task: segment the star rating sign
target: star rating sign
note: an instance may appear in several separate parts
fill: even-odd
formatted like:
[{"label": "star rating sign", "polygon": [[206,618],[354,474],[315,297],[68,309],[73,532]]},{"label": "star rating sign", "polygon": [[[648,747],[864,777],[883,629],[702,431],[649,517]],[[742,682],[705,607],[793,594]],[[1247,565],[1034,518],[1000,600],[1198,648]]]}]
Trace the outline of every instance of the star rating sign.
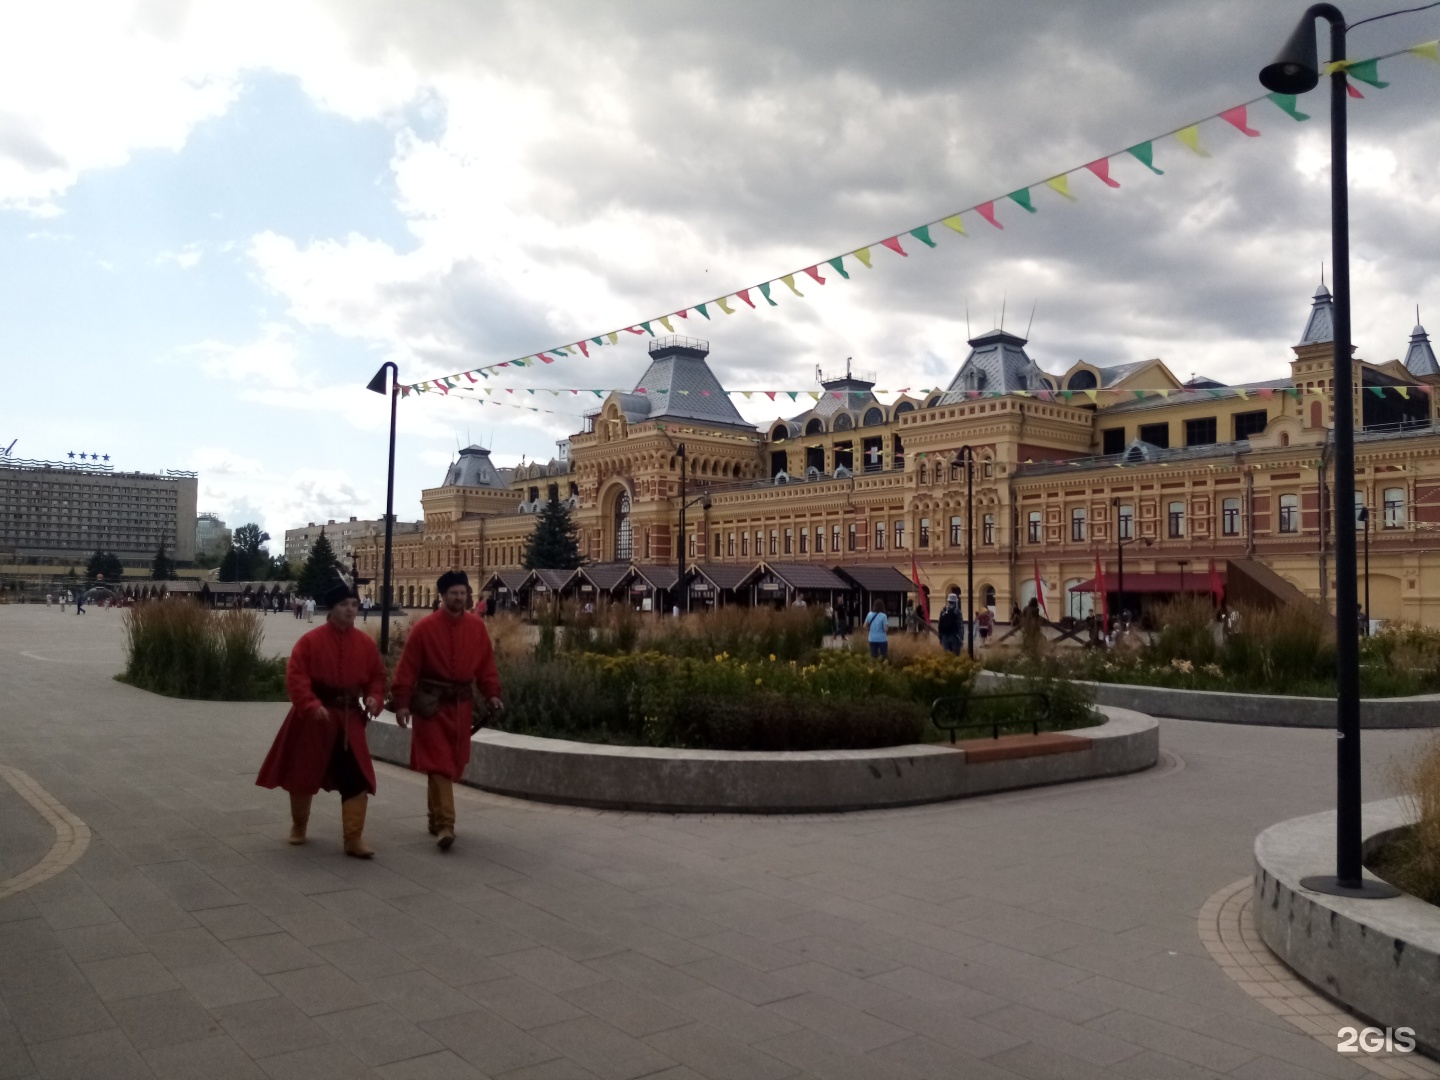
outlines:
[{"label": "star rating sign", "polygon": [[75,452],[71,451],[67,453],[69,458],[73,460],[76,456]]}]

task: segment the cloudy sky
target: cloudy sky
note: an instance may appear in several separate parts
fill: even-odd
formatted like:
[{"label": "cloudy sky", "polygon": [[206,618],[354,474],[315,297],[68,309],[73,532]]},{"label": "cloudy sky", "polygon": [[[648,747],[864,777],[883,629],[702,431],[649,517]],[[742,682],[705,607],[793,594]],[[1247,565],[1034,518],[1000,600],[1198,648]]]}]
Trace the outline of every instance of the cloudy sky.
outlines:
[{"label": "cloudy sky", "polygon": [[[363,386],[387,358],[408,382],[507,359],[703,301],[1035,182],[1262,93],[1254,76],[1288,34],[1303,3],[1145,0],[796,0],[759,2],[359,0],[107,3],[0,4],[0,360],[7,375],[0,443],[31,459],[100,451],[121,468],[199,470],[202,507],[279,534],[289,525],[383,511],[385,402]],[[938,247],[901,258],[878,248],[871,269],[704,325],[714,367],[729,387],[803,389],[849,357],[894,387],[944,384],[965,356],[967,331],[990,329],[1003,302],[1011,330],[1034,316],[1030,353],[1052,371],[1081,358],[1104,364],[1161,356],[1177,371],[1233,380],[1282,377],[1328,251],[1327,105],[1323,91],[1301,101],[1313,120],[1300,125],[1266,102],[1251,108],[1252,139],[1216,120],[1201,128],[1208,160],[1170,139],[1156,144],[1157,177],[1132,159],[1114,161],[1115,190],[1086,175],[1071,177],[1074,204],[1040,187],[1034,216],[1001,206],[1002,233],[969,215],[965,239],[937,228]],[[1390,86],[1351,103],[1355,326],[1360,355],[1382,361],[1402,354],[1416,307],[1440,331],[1440,66],[1409,55],[1381,65]],[[484,442],[502,464],[549,454],[580,417],[426,397],[402,401],[396,513],[418,516],[420,488],[438,483],[458,444]],[[645,367],[644,340],[626,336],[619,346],[502,380],[512,386],[632,386]],[[1356,29],[1350,55],[1362,58],[1440,37],[1440,8]],[[1348,2],[1352,21],[1406,4]],[[578,403],[539,395],[536,405],[579,411]],[[745,414],[763,424],[775,407],[759,400]]]}]

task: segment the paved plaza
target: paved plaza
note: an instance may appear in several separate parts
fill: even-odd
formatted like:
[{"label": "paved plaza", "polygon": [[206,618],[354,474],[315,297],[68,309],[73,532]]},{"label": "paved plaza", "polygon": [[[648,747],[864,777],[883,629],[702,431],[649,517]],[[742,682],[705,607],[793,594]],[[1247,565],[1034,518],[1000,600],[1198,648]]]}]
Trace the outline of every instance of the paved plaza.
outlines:
[{"label": "paved plaza", "polygon": [[[1250,874],[1253,837],[1273,822],[1333,805],[1334,733],[1162,721],[1163,764],[1146,774],[903,810],[805,817],[689,816],[601,813],[457,791],[459,841],[445,856],[425,832],[425,786],[405,770],[381,764],[367,834],[379,856],[367,864],[341,855],[337,797],[318,796],[309,845],[288,847],[286,797],[252,783],[285,706],[171,701],[114,682],[121,655],[120,612],[0,607],[0,945],[0,1078],[328,1078],[564,1080],[729,1080],[937,1078],[1244,1078],[1278,1080],[1375,1075],[1297,1028],[1223,971],[1196,920],[1239,908],[1232,885]],[[1387,795],[1386,768],[1426,733],[1367,732],[1367,798]],[[267,619],[267,643],[281,652],[308,626],[286,615]],[[7,893],[7,884],[48,858],[41,880]]]}]

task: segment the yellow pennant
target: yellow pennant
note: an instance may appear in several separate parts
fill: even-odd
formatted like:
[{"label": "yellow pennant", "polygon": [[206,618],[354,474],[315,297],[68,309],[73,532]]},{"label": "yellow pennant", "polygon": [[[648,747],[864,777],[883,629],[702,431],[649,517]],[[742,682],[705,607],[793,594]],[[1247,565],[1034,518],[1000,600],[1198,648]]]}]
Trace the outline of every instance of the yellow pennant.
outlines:
[{"label": "yellow pennant", "polygon": [[606,335],[611,345],[617,344],[618,336],[618,332],[610,332]]},{"label": "yellow pennant", "polygon": [[1098,402],[1098,390],[1094,389],[1085,389],[1084,392],[1089,399],[1093,402]]},{"label": "yellow pennant", "polygon": [[1440,40],[1423,43],[1413,47],[1408,50],[1409,52],[1422,57],[1430,59],[1433,61],[1440,62]]},{"label": "yellow pennant", "polygon": [[819,392],[812,392],[814,391],[808,393],[812,400],[818,401],[820,396]]},{"label": "yellow pennant", "polygon": [[1068,176],[1064,174],[1046,180],[1047,185],[1063,197],[1071,201],[1076,201],[1074,196],[1070,192],[1068,186]]},{"label": "yellow pennant", "polygon": [[1397,386],[1395,388],[1401,397],[1408,400],[1408,387],[1404,386]]},{"label": "yellow pennant", "polygon": [[966,234],[959,214],[942,219],[941,223],[958,233],[963,235]]},{"label": "yellow pennant", "polygon": [[1237,389],[1238,396],[1243,400],[1248,400],[1248,395],[1246,389],[1242,387]]},{"label": "yellow pennant", "polygon": [[1168,398],[1170,391],[1169,389],[1160,389],[1156,391],[1162,398]]},{"label": "yellow pennant", "polygon": [[674,329],[669,319],[669,316],[661,316],[658,321],[670,332],[674,334]]},{"label": "yellow pennant", "polygon": [[1326,61],[1322,66],[1322,74],[1326,76],[1332,75],[1337,71],[1342,71],[1347,70],[1356,62],[1352,60]]},{"label": "yellow pennant", "polygon": [[805,295],[800,292],[796,286],[793,274],[786,274],[781,277],[782,282],[798,297],[802,297]]},{"label": "yellow pennant", "polygon": [[485,392],[488,396],[492,396],[494,392],[494,388],[485,388]]},{"label": "yellow pennant", "polygon": [[1175,137],[1200,157],[1209,157],[1210,153],[1200,145],[1198,125],[1192,125],[1176,132]]},{"label": "yellow pennant", "polygon": [[727,305],[726,298],[717,298],[715,302],[721,309],[721,310],[727,314],[733,314],[734,310]]},{"label": "yellow pennant", "polygon": [[868,268],[872,268],[870,253],[870,249],[866,247],[851,252]]},{"label": "yellow pennant", "polygon": [[741,391],[743,397],[748,400],[752,397],[753,391]]}]

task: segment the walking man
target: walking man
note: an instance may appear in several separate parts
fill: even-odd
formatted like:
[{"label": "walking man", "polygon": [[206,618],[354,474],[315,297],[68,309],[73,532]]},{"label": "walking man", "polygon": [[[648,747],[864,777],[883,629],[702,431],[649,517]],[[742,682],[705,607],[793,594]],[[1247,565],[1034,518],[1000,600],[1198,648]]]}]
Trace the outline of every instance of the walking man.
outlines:
[{"label": "walking man", "polygon": [[76,615],[85,613],[84,605],[85,599],[85,595],[84,591],[80,591],[75,594]]},{"label": "walking man", "polygon": [[323,597],[329,608],[326,623],[304,634],[293,648],[286,670],[286,687],[292,705],[255,782],[265,788],[283,787],[289,792],[292,818],[290,844],[304,844],[313,795],[320,789],[340,792],[345,854],[366,860],[375,854],[362,837],[369,795],[376,792],[376,782],[365,733],[366,720],[381,711],[385,687],[385,669],[374,641],[367,633],[353,629],[359,601],[352,586],[339,576]]},{"label": "walking man", "polygon": [[940,644],[945,651],[953,655],[959,655],[962,646],[963,628],[960,611],[958,594],[951,592],[939,616],[937,623],[937,630]]},{"label": "walking man", "polygon": [[888,660],[888,618],[881,600],[876,599],[872,605],[872,611],[866,616],[865,625],[868,630],[869,649],[871,657],[884,660]]},{"label": "walking man", "polygon": [[478,689],[493,712],[502,709],[501,690],[490,637],[482,619],[467,610],[469,580],[464,571],[450,571],[439,577],[436,588],[444,606],[415,623],[407,636],[393,682],[392,693],[398,723],[405,728],[414,716],[410,769],[428,774],[428,803],[429,829],[441,850],[449,850],[455,839],[455,814],[453,783],[461,778],[471,756],[472,718]]}]

